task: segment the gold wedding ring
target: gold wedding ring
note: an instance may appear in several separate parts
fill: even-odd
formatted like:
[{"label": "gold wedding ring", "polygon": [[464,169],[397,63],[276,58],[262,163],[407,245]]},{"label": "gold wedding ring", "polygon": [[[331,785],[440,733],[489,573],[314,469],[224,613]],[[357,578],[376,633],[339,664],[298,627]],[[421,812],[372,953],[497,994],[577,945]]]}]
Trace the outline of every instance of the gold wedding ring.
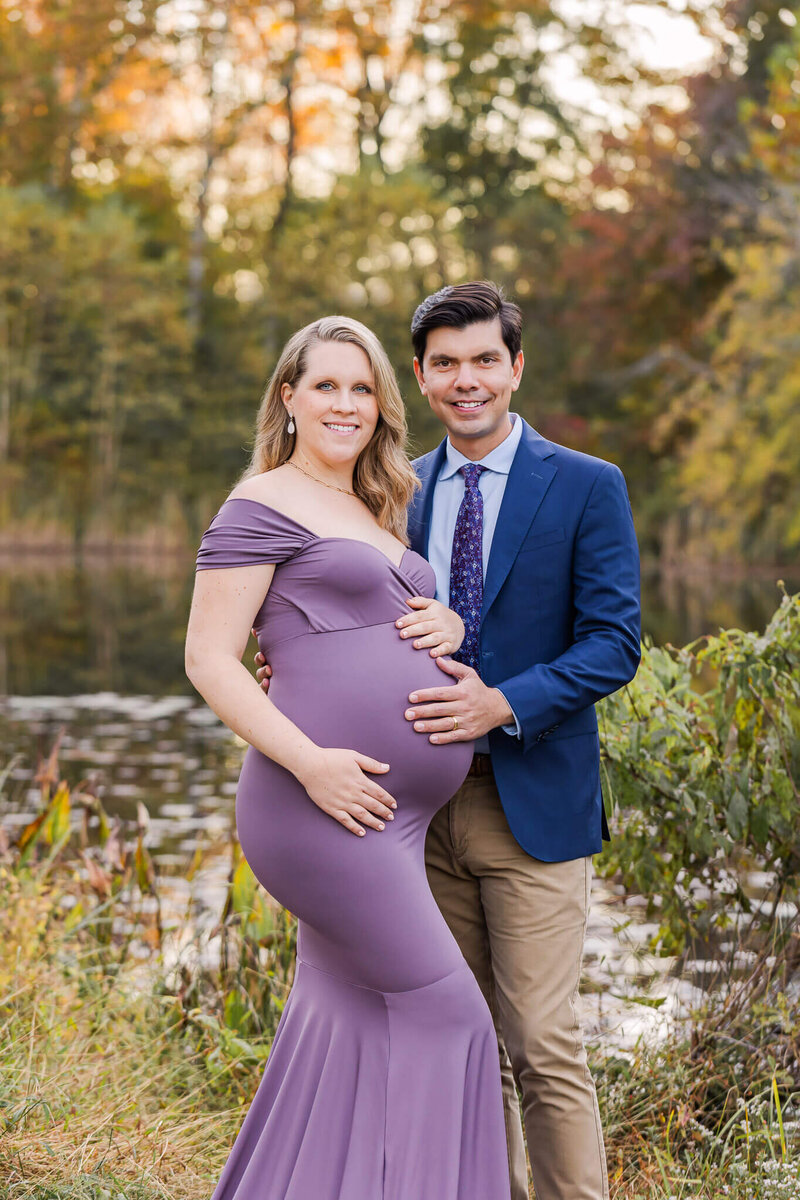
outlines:
[{"label": "gold wedding ring", "polygon": [[452,716],[453,724],[453,730],[451,731],[456,731],[458,728],[458,721],[457,717],[454,715]]}]

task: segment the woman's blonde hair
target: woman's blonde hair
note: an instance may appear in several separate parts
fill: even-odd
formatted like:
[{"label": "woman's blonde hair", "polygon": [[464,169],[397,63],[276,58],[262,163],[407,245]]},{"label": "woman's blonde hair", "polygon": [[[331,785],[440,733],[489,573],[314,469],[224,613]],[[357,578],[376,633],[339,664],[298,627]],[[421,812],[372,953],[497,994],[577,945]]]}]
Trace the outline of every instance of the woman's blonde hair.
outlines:
[{"label": "woman's blonde hair", "polygon": [[268,383],[258,411],[252,457],[239,481],[278,467],[291,458],[296,436],[287,432],[287,412],[280,395],[284,382],[294,387],[306,370],[309,347],[317,343],[350,342],[364,351],[372,369],[379,415],[375,432],[356,462],[353,478],[354,491],[375,516],[380,526],[389,531],[407,545],[407,506],[420,484],[406,455],[408,436],[405,409],[393,369],[381,342],[367,327],[355,319],[336,315],[321,318],[297,331],[286,344]]}]

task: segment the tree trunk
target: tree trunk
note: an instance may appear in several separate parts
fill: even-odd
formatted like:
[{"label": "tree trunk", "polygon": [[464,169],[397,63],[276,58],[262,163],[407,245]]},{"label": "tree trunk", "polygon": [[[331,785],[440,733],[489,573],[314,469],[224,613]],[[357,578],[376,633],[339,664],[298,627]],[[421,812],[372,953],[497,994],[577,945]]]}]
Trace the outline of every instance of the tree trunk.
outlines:
[{"label": "tree trunk", "polygon": [[270,240],[274,243],[284,223],[294,197],[293,178],[294,163],[297,151],[297,121],[294,103],[294,93],[297,63],[301,52],[303,33],[303,18],[295,13],[295,38],[294,45],[286,61],[284,72],[281,81],[285,91],[285,109],[287,121],[286,172],[284,187],[277,213],[270,230]]}]

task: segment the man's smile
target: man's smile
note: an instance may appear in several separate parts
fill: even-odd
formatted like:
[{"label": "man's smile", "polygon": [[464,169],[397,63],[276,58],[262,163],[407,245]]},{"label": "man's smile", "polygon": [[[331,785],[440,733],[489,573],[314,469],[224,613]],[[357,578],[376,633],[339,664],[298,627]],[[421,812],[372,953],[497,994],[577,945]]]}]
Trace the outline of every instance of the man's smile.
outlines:
[{"label": "man's smile", "polygon": [[455,408],[457,412],[477,412],[481,411],[491,402],[489,398],[482,400],[460,400],[451,402],[451,407]]}]

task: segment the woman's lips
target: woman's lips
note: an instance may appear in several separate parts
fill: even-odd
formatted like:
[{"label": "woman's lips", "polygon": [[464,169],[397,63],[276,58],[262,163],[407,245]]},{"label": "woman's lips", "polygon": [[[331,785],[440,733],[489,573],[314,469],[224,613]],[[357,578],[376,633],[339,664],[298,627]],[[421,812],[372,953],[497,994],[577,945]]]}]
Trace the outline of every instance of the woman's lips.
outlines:
[{"label": "woman's lips", "polygon": [[358,432],[359,426],[346,423],[330,423],[324,422],[325,427],[337,434],[341,436],[351,436]]}]

